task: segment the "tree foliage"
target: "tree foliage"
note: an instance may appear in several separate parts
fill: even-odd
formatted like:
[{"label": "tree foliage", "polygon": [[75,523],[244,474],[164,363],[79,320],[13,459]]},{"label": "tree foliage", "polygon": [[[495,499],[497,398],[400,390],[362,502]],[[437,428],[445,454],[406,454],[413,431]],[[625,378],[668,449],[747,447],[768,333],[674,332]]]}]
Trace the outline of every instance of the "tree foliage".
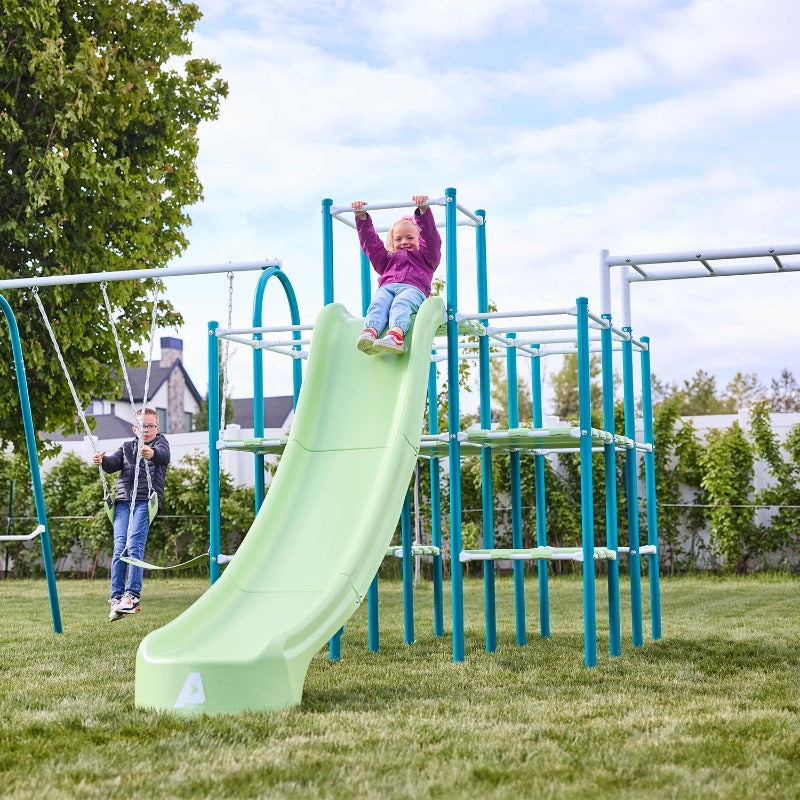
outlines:
[{"label": "tree foliage", "polygon": [[[215,117],[227,87],[216,75],[218,67],[206,59],[191,59],[190,34],[201,13],[195,4],[177,0],[1,0],[0,47],[0,278],[27,277],[162,267],[188,244],[183,230],[190,222],[185,208],[202,197],[196,169],[198,123]],[[97,284],[43,288],[39,294],[48,312],[82,403],[93,395],[120,394],[114,371],[116,349]],[[9,290],[8,298],[20,328],[37,431],[73,428],[76,410],[29,290]],[[107,293],[124,332],[122,344],[128,363],[142,363],[141,346],[149,335],[152,281],[111,282]],[[18,400],[8,358],[0,362],[0,442],[21,440]],[[164,302],[157,320],[162,328],[177,324],[181,317]]]}]

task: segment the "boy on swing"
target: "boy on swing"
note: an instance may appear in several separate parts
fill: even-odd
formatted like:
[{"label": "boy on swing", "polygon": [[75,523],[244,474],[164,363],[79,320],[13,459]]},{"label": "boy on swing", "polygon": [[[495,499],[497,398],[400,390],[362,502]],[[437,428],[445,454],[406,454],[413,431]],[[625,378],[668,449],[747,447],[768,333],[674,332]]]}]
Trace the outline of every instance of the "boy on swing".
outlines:
[{"label": "boy on swing", "polygon": [[[102,450],[93,455],[93,464],[102,466],[105,473],[121,472],[116,491],[114,518],[114,543],[111,565],[110,620],[114,621],[139,610],[143,570],[139,567],[121,560],[124,555],[142,561],[149,530],[149,486],[157,495],[159,513],[162,507],[166,471],[170,461],[170,449],[167,439],[160,433],[157,413],[151,408],[146,408],[137,414],[137,420],[132,427],[134,437],[109,456]],[[133,488],[140,422],[143,442],[138,474],[138,485],[135,492]],[[132,501],[135,505],[129,541],[128,536],[130,509]]]}]

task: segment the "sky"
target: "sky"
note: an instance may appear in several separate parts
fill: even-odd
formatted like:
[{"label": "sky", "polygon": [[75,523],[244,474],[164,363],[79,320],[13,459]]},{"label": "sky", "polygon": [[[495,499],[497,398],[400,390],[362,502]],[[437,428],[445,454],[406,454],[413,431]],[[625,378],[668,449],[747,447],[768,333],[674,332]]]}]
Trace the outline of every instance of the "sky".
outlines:
[{"label": "sky", "polygon": [[[591,309],[600,313],[599,251],[623,254],[799,244],[800,168],[797,145],[800,128],[800,7],[795,0],[479,0],[296,0],[280,3],[260,0],[196,0],[204,16],[195,29],[193,55],[216,60],[230,88],[218,120],[201,125],[198,167],[205,198],[190,209],[189,248],[170,267],[279,258],[296,291],[303,322],[313,322],[322,304],[321,200],[395,202],[419,193],[439,197],[454,186],[460,205],[486,211],[489,294],[500,310],[563,307],[586,295]],[[698,370],[708,371],[721,389],[736,372],[756,373],[766,385],[786,367],[800,378],[797,360],[799,273],[639,284],[632,286],[633,335],[651,337],[651,369],[660,380],[681,384]],[[207,322],[228,323],[227,277],[170,278],[167,295],[186,320],[183,328],[159,332],[184,340],[184,362],[201,393],[207,386]],[[360,312],[358,244],[353,229],[334,223],[335,298],[356,315]],[[474,230],[459,229],[459,309],[476,311]],[[250,325],[255,274],[238,273],[234,281],[233,326]],[[250,350],[234,347],[230,363],[230,394],[252,396]],[[269,357],[265,370],[268,394],[291,393],[290,359]],[[269,283],[264,323],[281,324],[290,320],[278,283]],[[387,224],[404,212],[385,212],[375,220]],[[545,359],[545,376],[561,367],[554,359]],[[612,313],[621,314],[614,282]]]}]

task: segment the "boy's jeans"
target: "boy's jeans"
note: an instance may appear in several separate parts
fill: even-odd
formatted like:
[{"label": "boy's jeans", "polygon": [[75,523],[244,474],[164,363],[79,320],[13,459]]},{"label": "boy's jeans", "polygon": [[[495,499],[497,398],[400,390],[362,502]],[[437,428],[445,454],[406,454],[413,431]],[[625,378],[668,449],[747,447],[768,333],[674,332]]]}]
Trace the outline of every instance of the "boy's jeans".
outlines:
[{"label": "boy's jeans", "polygon": [[142,560],[149,531],[149,521],[148,504],[146,500],[136,500],[135,505],[130,540],[128,551],[124,552],[126,547],[130,507],[129,503],[117,500],[115,508],[114,525],[114,545],[111,566],[111,598],[120,598],[125,591],[139,597],[141,593],[143,571],[141,567],[130,565],[120,560],[121,555]]},{"label": "boy's jeans", "polygon": [[417,311],[426,297],[421,290],[411,285],[402,283],[392,283],[379,287],[376,291],[367,312],[365,320],[365,327],[372,327],[380,334],[387,327],[398,327],[406,334],[410,325],[410,316]]}]

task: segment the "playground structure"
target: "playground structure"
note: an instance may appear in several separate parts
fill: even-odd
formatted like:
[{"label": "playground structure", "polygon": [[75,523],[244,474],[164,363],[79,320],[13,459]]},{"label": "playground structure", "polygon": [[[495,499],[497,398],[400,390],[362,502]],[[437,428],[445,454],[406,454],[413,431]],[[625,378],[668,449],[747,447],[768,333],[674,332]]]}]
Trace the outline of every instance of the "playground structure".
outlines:
[{"label": "playground structure", "polygon": [[[258,515],[250,532],[224,573],[220,572],[218,487],[211,488],[211,589],[172,623],[146,637],[137,654],[136,703],[145,707],[179,708],[183,713],[279,708],[299,703],[310,659],[329,640],[332,658],[338,658],[341,626],[367,596],[371,649],[378,649],[376,572],[386,554],[403,555],[406,642],[414,641],[411,577],[412,557],[423,553],[434,558],[434,635],[443,636],[441,498],[433,492],[433,543],[420,547],[411,545],[409,482],[418,454],[429,458],[433,487],[439,488],[440,458],[447,456],[450,476],[450,571],[453,661],[464,661],[463,563],[483,561],[487,651],[496,650],[495,563],[499,559],[513,560],[517,643],[526,644],[524,560],[538,560],[540,633],[550,636],[547,560],[568,559],[582,563],[584,590],[584,664],[596,666],[595,561],[608,563],[609,654],[617,657],[621,651],[618,554],[627,554],[631,564],[632,644],[642,645],[641,555],[648,555],[652,638],[661,638],[656,513],[648,513],[648,544],[639,545],[637,455],[644,452],[649,506],[654,507],[652,420],[645,427],[651,441],[635,442],[633,350],[641,355],[645,413],[650,413],[648,344],[589,311],[585,297],[566,308],[490,313],[488,307],[484,211],[473,213],[457,205],[453,188],[429,204],[445,206],[446,307],[439,298],[430,298],[420,310],[413,328],[409,355],[398,358],[367,358],[353,347],[362,323],[334,301],[332,223],[353,212],[323,200],[323,284],[325,305],[308,341],[288,277],[278,268],[260,276],[252,328],[223,328],[209,322],[209,409],[219,403],[219,339],[233,340],[253,347],[256,421],[252,440],[225,440],[215,413],[209,420],[209,450],[244,449],[255,454]],[[571,450],[580,453],[582,490],[582,539],[580,547],[554,548],[547,545],[543,474],[545,454]],[[294,360],[296,415],[290,436],[267,441],[258,413],[263,407],[263,353],[265,349],[289,354]],[[543,429],[539,358],[561,352],[578,354],[579,424]],[[463,550],[461,539],[460,462],[469,455],[481,456],[484,492],[483,549]],[[491,453],[500,450],[511,452],[512,549],[494,549]],[[455,228],[460,222],[476,229],[479,306],[476,313],[459,313]],[[458,362],[476,338],[480,376],[481,429],[460,430]],[[534,451],[537,498],[537,546],[523,548],[520,451]],[[492,429],[489,406],[489,358],[505,356],[509,374],[509,429]],[[602,450],[606,464],[606,544],[595,547],[592,499],[592,456]],[[534,427],[519,428],[515,389],[518,353],[531,358],[534,393]],[[260,310],[265,285],[273,276],[281,280],[293,318],[290,326],[264,326]],[[616,520],[616,454],[626,458],[630,543],[620,548]],[[626,413],[625,436],[614,433],[612,351],[622,350]],[[603,359],[603,429],[592,428],[589,361],[593,351]],[[447,359],[448,432],[436,430],[437,363]],[[263,494],[263,457],[270,452],[283,454],[268,494]],[[370,268],[362,254],[362,314],[370,300]],[[423,437],[420,431],[427,382],[430,431]],[[388,547],[400,517],[402,547]],[[370,204],[369,211],[411,206],[406,203]],[[300,362],[308,358],[308,370],[301,389]],[[491,327],[495,321],[517,319],[513,327]]]},{"label": "playground structure", "polygon": [[[565,559],[582,563],[584,610],[584,664],[596,666],[595,561],[607,564],[609,655],[621,655],[618,555],[629,557],[632,644],[642,646],[641,555],[648,558],[652,639],[661,638],[661,627],[648,339],[634,339],[629,326],[615,327],[606,303],[602,315],[591,313],[586,297],[564,308],[489,312],[484,211],[471,212],[458,205],[454,188],[428,204],[445,208],[446,303],[431,297],[417,316],[407,356],[366,358],[353,347],[362,323],[334,301],[332,220],[348,223],[351,210],[322,201],[324,307],[315,326],[302,324],[291,283],[278,262],[208,267],[205,272],[262,269],[250,328],[222,328],[209,322],[209,410],[219,408],[221,395],[218,377],[219,340],[237,341],[253,348],[255,430],[253,439],[239,442],[224,439],[217,413],[210,413],[210,589],[197,603],[164,628],[145,637],[137,656],[136,704],[199,713],[278,708],[299,703],[309,659],[329,640],[332,657],[338,658],[341,626],[367,596],[369,606],[370,648],[378,649],[376,570],[388,552],[402,554],[406,605],[406,642],[414,641],[411,577],[412,557],[424,553],[434,560],[434,635],[443,636],[441,497],[433,492],[432,545],[412,546],[408,482],[418,456],[429,458],[432,487],[439,488],[440,459],[447,456],[450,478],[449,519],[453,661],[464,661],[463,563],[482,561],[487,651],[496,651],[495,561],[513,561],[517,644],[526,644],[524,560],[537,560],[540,636],[551,636],[547,561]],[[236,558],[221,572],[218,453],[228,447],[254,453],[257,517]],[[554,548],[547,544],[543,463],[547,453],[577,451],[580,459],[582,537],[580,547]],[[543,428],[540,358],[559,353],[576,353],[578,364],[579,424]],[[264,349],[292,356],[296,415],[291,435],[283,440],[263,439]],[[460,463],[467,456],[481,457],[483,481],[483,548],[464,551],[461,539]],[[508,451],[511,465],[512,549],[494,548],[492,452]],[[475,227],[478,307],[472,314],[459,311],[456,225]],[[480,429],[461,431],[457,364],[466,349],[478,347]],[[533,452],[536,495],[536,547],[523,547],[520,451]],[[509,392],[507,431],[492,428],[489,401],[489,359],[506,358]],[[606,543],[595,546],[592,498],[592,457],[601,451],[606,468]],[[261,311],[264,290],[273,277],[283,285],[292,318],[289,326],[264,326]],[[519,427],[516,385],[519,356],[530,358],[534,426]],[[616,456],[625,457],[629,544],[618,543]],[[591,425],[590,356],[601,356],[603,424],[599,430]],[[40,282],[88,282],[199,273],[156,270],[44,279]],[[614,431],[613,352],[622,352],[625,431]],[[437,430],[437,364],[447,362],[448,431]],[[644,437],[636,442],[633,352],[639,352]],[[638,454],[644,456],[647,544],[639,544]],[[352,386],[375,384],[387,410],[377,414],[374,402],[354,408]],[[282,453],[279,469],[265,499],[264,455]],[[361,254],[362,315],[371,297],[370,265]],[[402,530],[402,547],[388,548],[399,516]],[[420,433],[426,390],[429,408],[429,433]],[[407,207],[410,202],[368,205],[369,211]],[[33,284],[4,281],[0,289]],[[305,381],[301,361],[308,359]]]}]

